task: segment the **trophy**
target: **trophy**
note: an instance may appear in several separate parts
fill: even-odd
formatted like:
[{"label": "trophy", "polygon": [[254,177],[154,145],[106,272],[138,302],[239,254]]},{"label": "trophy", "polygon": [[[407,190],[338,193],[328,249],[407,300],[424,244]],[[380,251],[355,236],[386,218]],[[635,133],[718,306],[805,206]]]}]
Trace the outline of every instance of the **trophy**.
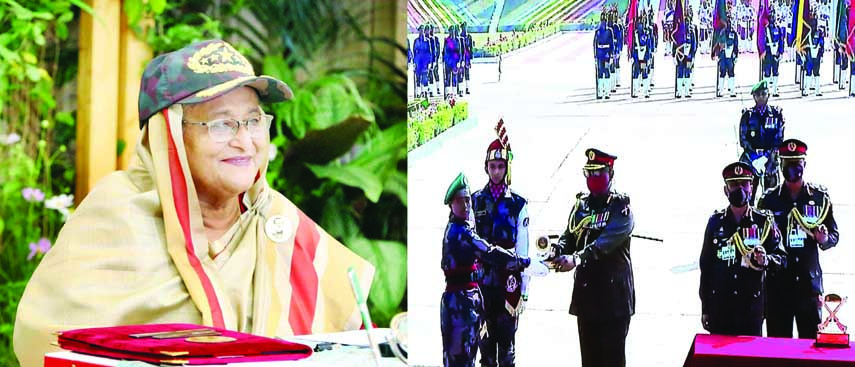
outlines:
[{"label": "trophy", "polygon": [[[828,313],[828,315],[821,324],[818,325],[818,332],[816,342],[816,346],[845,347],[849,347],[849,335],[847,332],[847,327],[839,321],[837,314],[847,299],[836,294],[828,294],[823,299],[823,313]],[[833,311],[831,306],[834,306]]]}]

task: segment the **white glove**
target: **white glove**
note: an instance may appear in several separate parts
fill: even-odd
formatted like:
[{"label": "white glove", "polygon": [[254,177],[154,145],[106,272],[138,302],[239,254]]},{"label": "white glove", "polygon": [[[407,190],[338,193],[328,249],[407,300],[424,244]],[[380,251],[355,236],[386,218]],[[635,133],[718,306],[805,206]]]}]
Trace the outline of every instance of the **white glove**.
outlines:
[{"label": "white glove", "polygon": [[542,277],[546,276],[549,272],[548,267],[542,262],[533,260],[529,266],[525,271],[533,277]]},{"label": "white glove", "polygon": [[766,163],[768,159],[765,157],[761,157],[756,159],[752,162],[752,166],[755,168],[758,173],[762,173],[766,171],[765,170]]}]

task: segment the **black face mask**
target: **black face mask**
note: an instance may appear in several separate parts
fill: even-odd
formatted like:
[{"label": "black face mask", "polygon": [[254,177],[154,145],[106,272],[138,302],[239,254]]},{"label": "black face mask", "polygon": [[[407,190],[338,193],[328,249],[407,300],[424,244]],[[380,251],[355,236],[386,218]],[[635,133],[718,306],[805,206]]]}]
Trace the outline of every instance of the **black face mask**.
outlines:
[{"label": "black face mask", "polygon": [[782,173],[786,181],[792,183],[797,182],[803,177],[803,173],[804,169],[801,165],[790,165],[786,166]]},{"label": "black face mask", "polygon": [[747,193],[740,188],[731,191],[728,195],[728,200],[731,205],[735,207],[744,207],[748,201],[748,197]]}]

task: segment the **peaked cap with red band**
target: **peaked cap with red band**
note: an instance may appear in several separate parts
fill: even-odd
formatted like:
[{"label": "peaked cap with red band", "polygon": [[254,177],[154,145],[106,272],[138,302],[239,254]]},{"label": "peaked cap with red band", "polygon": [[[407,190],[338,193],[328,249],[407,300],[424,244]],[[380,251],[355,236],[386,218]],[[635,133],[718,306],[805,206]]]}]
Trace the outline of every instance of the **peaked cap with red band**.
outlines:
[{"label": "peaked cap with red band", "polygon": [[783,142],[779,148],[779,154],[782,159],[801,159],[806,157],[807,145],[803,142],[797,139],[788,139]]},{"label": "peaked cap with red band", "polygon": [[722,176],[726,182],[730,181],[743,180],[754,180],[754,174],[752,168],[747,164],[743,162],[736,162],[728,165],[724,168],[722,172]]},{"label": "peaked cap with red band", "polygon": [[596,170],[608,167],[612,170],[614,162],[617,158],[616,156],[606,153],[594,148],[590,148],[585,151],[585,154],[588,160],[583,169],[590,170]]}]

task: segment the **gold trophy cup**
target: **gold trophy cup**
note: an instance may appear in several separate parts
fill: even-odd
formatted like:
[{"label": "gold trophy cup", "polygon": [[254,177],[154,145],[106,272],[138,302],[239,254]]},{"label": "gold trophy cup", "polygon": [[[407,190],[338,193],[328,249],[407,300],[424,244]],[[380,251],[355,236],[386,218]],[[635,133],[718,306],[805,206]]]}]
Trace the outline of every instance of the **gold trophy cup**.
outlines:
[{"label": "gold trophy cup", "polygon": [[842,305],[847,302],[847,297],[841,297],[836,294],[828,294],[823,299],[822,312],[828,314],[822,323],[818,325],[818,332],[816,342],[816,346],[839,347],[849,347],[849,336],[846,326],[840,322],[837,315],[840,310]]}]

